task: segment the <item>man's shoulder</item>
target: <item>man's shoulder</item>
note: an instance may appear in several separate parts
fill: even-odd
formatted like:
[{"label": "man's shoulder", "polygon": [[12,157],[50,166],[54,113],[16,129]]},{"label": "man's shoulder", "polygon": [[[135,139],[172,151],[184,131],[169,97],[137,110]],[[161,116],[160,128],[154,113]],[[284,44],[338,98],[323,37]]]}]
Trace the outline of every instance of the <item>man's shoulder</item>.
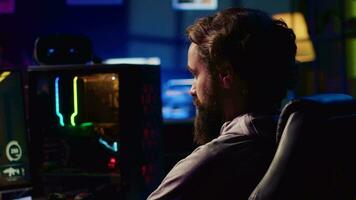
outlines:
[{"label": "man's shoulder", "polygon": [[[250,185],[249,179],[256,180],[252,177],[261,169],[254,169],[254,166],[259,165],[264,169],[268,162],[259,163],[264,156],[259,158],[255,155],[264,155],[267,151],[260,149],[255,137],[230,134],[222,135],[208,143],[200,146],[193,151],[190,155],[178,162],[168,174],[158,189],[152,195],[150,199],[161,199],[156,197],[178,196],[181,197],[185,196],[189,197],[210,194],[213,196],[217,194],[224,195],[224,191],[234,191],[228,188],[233,185],[239,185],[240,188]],[[217,183],[224,183],[224,186]]]},{"label": "man's shoulder", "polygon": [[185,158],[181,160],[176,164],[171,172],[178,172],[182,171],[187,172],[193,172],[198,169],[206,166],[210,163],[222,158],[231,153],[236,155],[242,150],[247,153],[245,149],[249,149],[253,147],[255,142],[253,138],[249,136],[245,136],[229,134],[227,135],[222,135],[208,143],[205,144],[198,147],[189,155]]},{"label": "man's shoulder", "polygon": [[178,162],[175,167],[190,168],[184,170],[194,171],[200,168],[208,166],[212,162],[223,159],[229,156],[234,156],[235,158],[239,157],[239,154],[248,154],[252,152],[256,147],[256,142],[254,137],[248,136],[229,134],[225,135],[222,135],[208,143],[205,144],[198,147],[189,155],[185,158]]},{"label": "man's shoulder", "polygon": [[242,156],[252,156],[255,154],[260,154],[269,149],[273,149],[274,145],[269,141],[262,139],[262,138],[251,135],[224,134],[215,139],[208,143],[199,147],[194,151],[192,152],[190,156],[197,157],[201,157],[201,160],[206,162],[219,160],[220,161],[226,159],[229,157],[233,157],[234,160],[238,159]]},{"label": "man's shoulder", "polygon": [[237,147],[241,147],[250,145],[254,142],[255,138],[247,135],[226,134],[225,135],[221,135],[208,143],[205,144],[199,147],[191,153],[194,154],[199,154],[204,156],[213,157],[218,155],[229,149],[233,148],[238,151]]}]

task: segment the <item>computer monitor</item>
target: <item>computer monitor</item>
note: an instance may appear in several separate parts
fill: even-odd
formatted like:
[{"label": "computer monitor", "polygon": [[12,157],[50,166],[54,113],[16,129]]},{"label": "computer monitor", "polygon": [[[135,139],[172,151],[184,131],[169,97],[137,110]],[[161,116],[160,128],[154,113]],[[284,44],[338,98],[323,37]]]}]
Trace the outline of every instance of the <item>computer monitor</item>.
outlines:
[{"label": "computer monitor", "polygon": [[193,104],[193,99],[189,92],[195,79],[171,79],[163,84],[162,91],[162,99],[163,105],[162,110],[164,122],[175,121],[183,121],[192,122],[195,116],[196,112],[195,108]]},{"label": "computer monitor", "polygon": [[[30,172],[27,131],[25,118],[24,97],[24,92],[22,83],[22,75],[20,71],[12,70],[0,70],[0,151],[0,199],[6,199],[5,196],[16,191],[25,190],[29,189],[31,185]],[[21,195],[17,196],[20,198]]]},{"label": "computer monitor", "polygon": [[35,169],[34,173],[35,191],[39,194],[48,196],[57,192],[70,198],[83,192],[88,192],[97,199],[146,199],[148,194],[157,186],[162,179],[160,137],[162,118],[161,109],[160,70],[158,65],[135,65],[119,64],[115,65],[103,64],[99,65],[51,66],[35,66],[29,68],[29,120],[33,163]]}]

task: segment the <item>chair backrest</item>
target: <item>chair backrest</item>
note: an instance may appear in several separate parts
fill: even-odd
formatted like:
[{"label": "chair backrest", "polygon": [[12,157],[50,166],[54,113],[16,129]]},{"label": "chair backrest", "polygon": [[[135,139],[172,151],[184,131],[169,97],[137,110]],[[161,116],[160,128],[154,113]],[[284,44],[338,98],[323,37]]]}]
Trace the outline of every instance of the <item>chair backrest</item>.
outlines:
[{"label": "chair backrest", "polygon": [[250,196],[249,200],[277,200],[281,199],[285,200],[326,199],[356,199],[356,140],[354,139],[356,135],[356,100],[350,96],[342,94],[322,94],[293,100],[284,107],[280,116],[277,133],[277,139],[278,147],[275,155],[268,170],[258,185]]}]

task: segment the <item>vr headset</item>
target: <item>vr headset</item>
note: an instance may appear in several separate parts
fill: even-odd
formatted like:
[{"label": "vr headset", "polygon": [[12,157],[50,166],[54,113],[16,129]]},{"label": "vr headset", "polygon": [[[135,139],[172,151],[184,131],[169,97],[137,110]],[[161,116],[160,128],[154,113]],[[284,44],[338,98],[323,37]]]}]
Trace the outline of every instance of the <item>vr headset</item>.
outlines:
[{"label": "vr headset", "polygon": [[34,55],[35,59],[39,64],[48,65],[75,64],[85,64],[92,61],[93,57],[93,50],[91,42],[89,38],[85,36],[79,35],[53,35],[49,36],[45,36],[37,38],[35,44],[34,51]]}]

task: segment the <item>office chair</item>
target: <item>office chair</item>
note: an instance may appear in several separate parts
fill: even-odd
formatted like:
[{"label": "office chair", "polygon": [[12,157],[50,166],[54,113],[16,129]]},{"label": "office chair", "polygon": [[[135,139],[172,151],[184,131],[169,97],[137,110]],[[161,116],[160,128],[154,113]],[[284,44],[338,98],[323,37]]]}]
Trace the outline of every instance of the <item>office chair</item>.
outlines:
[{"label": "office chair", "polygon": [[356,141],[354,135],[356,136],[356,100],[350,96],[343,94],[323,94],[293,100],[284,107],[281,113],[277,130],[277,141],[278,145],[276,153],[269,168],[260,182],[250,196],[248,200],[304,200],[349,199],[356,200]]}]

